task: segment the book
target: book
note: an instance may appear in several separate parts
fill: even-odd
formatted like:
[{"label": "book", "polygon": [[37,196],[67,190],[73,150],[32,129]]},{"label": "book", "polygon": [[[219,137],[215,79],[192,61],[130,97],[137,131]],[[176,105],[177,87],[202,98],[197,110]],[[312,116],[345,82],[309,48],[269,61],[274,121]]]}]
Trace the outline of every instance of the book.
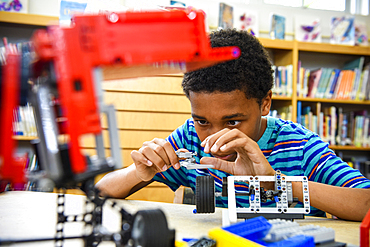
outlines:
[{"label": "book", "polygon": [[271,13],[270,16],[270,38],[273,39],[280,39],[284,40],[285,38],[285,23],[286,19],[284,16]]},{"label": "book", "polygon": [[310,69],[305,69],[304,73],[303,86],[303,97],[307,97],[308,95],[308,90],[309,86],[308,88],[309,79],[311,71]]},{"label": "book", "polygon": [[310,75],[308,85],[308,92],[307,97],[314,98],[316,93],[317,89],[322,73],[322,68],[320,68],[316,70],[310,72]]},{"label": "book", "polygon": [[355,45],[355,27],[354,22],[355,18],[352,16],[343,16],[341,17],[333,17],[331,20],[330,26],[331,30],[330,43],[332,44],[351,45]]},{"label": "book", "polygon": [[342,70],[353,70],[357,68],[361,71],[363,70],[363,69],[365,58],[366,57],[362,56],[360,57],[350,61],[346,62],[342,68]]},{"label": "book", "polygon": [[330,77],[325,93],[324,97],[328,99],[331,99],[334,92],[335,87],[339,76],[339,74],[341,70],[339,69],[334,69],[331,73]]},{"label": "book", "polygon": [[362,101],[366,99],[366,91],[369,86],[370,86],[369,83],[370,68],[370,64],[367,64],[364,69],[363,72],[361,80],[362,84],[360,89],[359,87],[358,100]]},{"label": "book", "polygon": [[233,7],[229,5],[224,3],[220,3],[219,6],[219,27],[223,29],[232,29],[233,27]]},{"label": "book", "polygon": [[366,22],[355,19],[355,45],[363,46],[367,46],[369,45],[368,40],[368,36]]},{"label": "book", "polygon": [[331,76],[331,74],[334,70],[330,68],[322,68],[323,71],[321,76],[320,79],[316,93],[314,97],[319,98],[324,98],[326,90],[327,87]]},{"label": "book", "polygon": [[339,99],[350,99],[350,96],[352,88],[354,83],[355,77],[355,72],[351,70],[345,70],[346,72],[346,77],[344,77],[343,81],[344,85],[343,86],[343,90],[337,94],[339,94],[338,100]]},{"label": "book", "polygon": [[73,0],[61,0],[60,2],[59,21],[60,25],[65,26],[69,26],[71,23],[71,18],[76,14],[80,14],[84,13],[85,10],[87,5],[87,1],[79,0],[71,1]]},{"label": "book", "polygon": [[365,147],[369,147],[369,139],[370,141],[369,135],[370,121],[370,117],[368,116],[366,116],[364,122],[363,137],[363,141],[362,146]]},{"label": "book", "polygon": [[336,131],[337,123],[337,119],[336,108],[335,106],[331,106],[330,109],[330,135],[329,142],[331,145],[335,145]]},{"label": "book", "polygon": [[301,120],[302,114],[302,103],[301,101],[297,101],[297,123],[302,124]]},{"label": "book", "polygon": [[343,129],[342,131],[343,121],[343,109],[342,107],[338,107],[337,122],[337,130],[336,137],[335,141],[337,145],[341,145],[342,133]]},{"label": "book", "polygon": [[321,43],[322,41],[320,18],[315,16],[307,16],[297,15],[295,16],[294,17],[294,36],[296,40],[304,42],[316,42]]},{"label": "book", "polygon": [[290,97],[291,95],[292,97],[293,83],[293,65],[291,64],[286,66],[285,65],[286,71],[286,79],[287,83],[286,90],[286,96]]},{"label": "book", "polygon": [[10,0],[1,0],[0,3],[0,11],[12,12],[17,13],[28,13],[28,0],[16,0],[18,1]]},{"label": "book", "polygon": [[245,30],[250,33],[256,37],[259,37],[259,29],[258,20],[259,20],[258,16],[258,12],[255,12],[249,11],[242,14],[239,19],[239,24],[240,30]]}]

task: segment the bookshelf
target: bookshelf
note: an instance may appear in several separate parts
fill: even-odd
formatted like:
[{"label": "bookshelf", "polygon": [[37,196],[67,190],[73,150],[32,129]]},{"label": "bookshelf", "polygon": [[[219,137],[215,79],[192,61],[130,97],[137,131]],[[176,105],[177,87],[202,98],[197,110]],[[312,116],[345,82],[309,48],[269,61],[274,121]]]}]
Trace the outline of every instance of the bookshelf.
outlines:
[{"label": "bookshelf", "polygon": [[46,26],[51,24],[52,23],[58,23],[59,19],[59,17],[48,16],[31,14],[16,13],[0,11],[0,22],[11,24],[20,24],[28,26]]},{"label": "bookshelf", "polygon": [[[353,60],[361,56],[365,56],[365,65],[370,62],[370,47],[348,46],[323,43],[313,43],[293,41],[278,40],[274,40],[263,38],[259,39],[268,51],[272,59],[273,64],[277,66],[285,66],[293,63],[293,73],[292,96],[273,95],[272,109],[280,109],[283,107],[290,107],[291,111],[291,120],[297,122],[298,101],[304,106],[311,106],[315,108],[316,103],[320,103],[322,108],[331,106],[340,107],[344,109],[356,111],[363,110],[370,112],[370,101],[344,100],[321,98],[297,97],[298,67],[298,61],[301,61],[301,67],[307,66],[311,68],[330,67],[341,69],[345,62]],[[330,145],[329,147],[339,155],[346,160],[351,160],[355,157],[362,161],[370,160],[370,154],[369,156],[370,147],[358,147],[350,145],[340,146],[342,145]]]},{"label": "bookshelf", "polygon": [[37,139],[39,137],[31,136],[26,136],[16,135],[12,137],[14,140],[21,141],[29,141]]},{"label": "bookshelf", "polygon": [[[105,74],[106,81],[103,85],[106,94],[105,99],[106,103],[114,103],[117,110],[117,117],[123,162],[126,167],[132,163],[130,152],[139,149],[144,141],[150,140],[156,137],[164,138],[185,121],[190,115],[190,104],[183,94],[180,86],[182,78],[181,74],[148,77],[122,80],[126,76],[118,73],[111,78]],[[290,107],[292,121],[296,121],[297,111],[297,102],[300,101],[304,104],[315,104],[319,102],[328,106],[332,105],[360,109],[364,108],[370,110],[370,101],[337,100],[329,99],[321,99],[297,97],[297,81],[298,61],[301,60],[303,64],[320,67],[324,66],[328,63],[337,62],[336,67],[346,61],[361,56],[365,56],[368,63],[370,58],[370,47],[353,47],[338,45],[310,43],[282,40],[273,40],[265,38],[258,38],[268,51],[273,62],[277,66],[293,65],[292,78],[292,96],[273,95],[273,109],[278,109],[284,107]],[[32,30],[45,27],[50,24],[58,21],[58,17],[43,16],[37,15],[0,12],[0,29],[6,27],[18,32],[24,28]],[[142,190],[143,196],[136,194],[132,197],[136,199],[145,198],[152,200],[149,194],[167,194],[164,198],[158,199],[162,201],[171,202],[173,193],[168,188],[160,184],[153,184],[148,191]],[[370,147],[338,146],[331,146],[335,152],[355,153],[370,161],[369,153]],[[83,140],[82,145],[87,154],[94,155],[94,140],[88,138]],[[29,141],[35,138],[15,136],[14,140]],[[106,125],[103,118],[103,135],[106,135]],[[109,144],[107,144],[105,152],[109,155]],[[6,31],[0,31],[0,35],[7,36],[2,33]],[[26,40],[31,37],[26,35]]]}]

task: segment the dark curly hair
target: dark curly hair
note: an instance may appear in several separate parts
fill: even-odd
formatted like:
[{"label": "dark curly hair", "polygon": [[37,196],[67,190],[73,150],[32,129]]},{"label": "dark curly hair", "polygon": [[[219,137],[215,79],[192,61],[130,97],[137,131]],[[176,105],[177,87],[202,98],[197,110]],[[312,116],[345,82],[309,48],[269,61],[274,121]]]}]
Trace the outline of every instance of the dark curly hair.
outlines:
[{"label": "dark curly hair", "polygon": [[257,38],[245,31],[238,31],[235,29],[228,29],[210,33],[211,47],[233,46],[238,46],[241,51],[241,56],[237,59],[218,64],[211,67],[205,68],[191,72],[185,73],[182,85],[184,92],[189,99],[189,91],[196,92],[204,92],[208,93],[215,92],[230,92],[236,90],[240,90],[244,92],[247,99],[255,98],[260,106],[263,99],[267,94],[269,90],[273,87],[273,72],[268,54]]}]

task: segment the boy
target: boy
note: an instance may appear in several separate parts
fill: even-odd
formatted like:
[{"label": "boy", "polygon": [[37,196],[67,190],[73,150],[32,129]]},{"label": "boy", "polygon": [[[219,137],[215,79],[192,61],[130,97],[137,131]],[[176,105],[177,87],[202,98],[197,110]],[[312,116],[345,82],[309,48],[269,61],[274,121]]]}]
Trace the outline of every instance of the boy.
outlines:
[{"label": "boy", "polygon": [[[244,31],[228,30],[221,30],[210,35],[212,47],[238,45],[241,50],[240,58],[207,68],[184,74],[183,89],[191,104],[192,117],[170,135],[166,140],[156,139],[144,143],[140,149],[131,153],[134,164],[124,169],[113,172],[105,176],[96,186],[105,194],[115,197],[124,198],[139,189],[153,181],[165,182],[174,192],[181,184],[195,190],[195,181],[197,176],[211,176],[215,178],[216,191],[221,192],[222,178],[228,175],[274,175],[277,169],[287,176],[307,176],[309,180],[310,200],[312,206],[311,215],[322,216],[327,212],[340,218],[361,221],[370,207],[370,181],[339,159],[317,135],[297,124],[265,116],[270,112],[273,81],[271,65],[266,51],[256,38]],[[214,165],[214,169],[204,169],[188,170],[180,165],[175,152],[178,148],[197,153],[197,163]],[[293,195],[302,201],[302,190],[300,183],[293,182]],[[217,207],[227,207],[227,197],[216,197]],[[248,199],[237,198],[237,206],[248,206]],[[237,192],[247,192],[248,188],[240,183],[236,188]]]}]

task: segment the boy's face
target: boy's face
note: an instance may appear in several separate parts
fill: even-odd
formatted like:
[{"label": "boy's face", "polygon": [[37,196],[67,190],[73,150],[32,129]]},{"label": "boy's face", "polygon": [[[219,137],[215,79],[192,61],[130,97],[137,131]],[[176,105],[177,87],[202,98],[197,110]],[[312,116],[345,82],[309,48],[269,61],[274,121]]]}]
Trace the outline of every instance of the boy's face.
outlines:
[{"label": "boy's face", "polygon": [[[236,128],[248,136],[255,141],[258,141],[264,132],[266,124],[260,117],[266,115],[269,113],[271,102],[271,93],[263,100],[261,106],[257,103],[256,99],[247,99],[243,91],[237,90],[234,91],[225,93],[221,92],[207,93],[202,92],[198,93],[190,91],[189,98],[191,105],[191,110],[194,121],[196,131],[201,141],[202,141],[207,137],[225,128]],[[236,152],[232,154],[226,153],[221,156],[217,157],[228,160],[235,160],[236,156]]]}]

